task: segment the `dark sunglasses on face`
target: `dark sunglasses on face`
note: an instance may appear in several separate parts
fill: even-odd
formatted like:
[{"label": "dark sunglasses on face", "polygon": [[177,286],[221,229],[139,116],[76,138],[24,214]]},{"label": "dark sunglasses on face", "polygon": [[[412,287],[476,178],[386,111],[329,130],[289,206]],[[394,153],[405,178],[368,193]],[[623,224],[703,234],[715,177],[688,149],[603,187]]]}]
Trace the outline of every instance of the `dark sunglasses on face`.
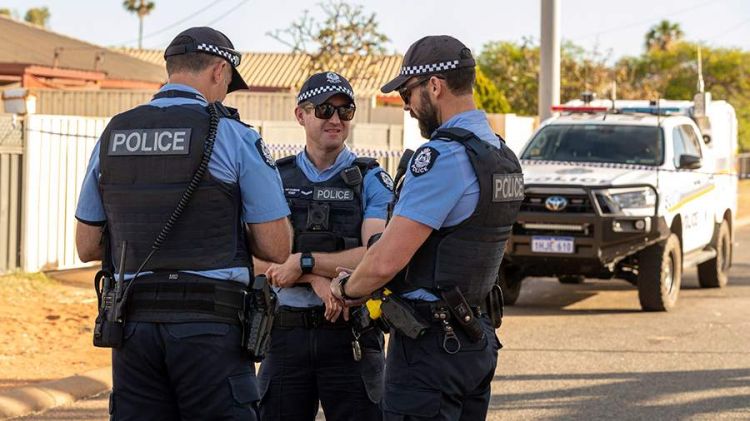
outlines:
[{"label": "dark sunglasses on face", "polygon": [[314,113],[317,118],[327,120],[331,118],[336,111],[338,114],[338,116],[341,121],[348,121],[352,120],[355,114],[356,108],[354,104],[350,104],[339,106],[335,106],[329,103],[325,103],[314,106]]},{"label": "dark sunglasses on face", "polygon": [[413,89],[425,83],[429,80],[429,76],[418,80],[411,84],[407,84],[402,87],[398,89],[398,91],[405,105],[408,105],[410,101],[412,88]]}]

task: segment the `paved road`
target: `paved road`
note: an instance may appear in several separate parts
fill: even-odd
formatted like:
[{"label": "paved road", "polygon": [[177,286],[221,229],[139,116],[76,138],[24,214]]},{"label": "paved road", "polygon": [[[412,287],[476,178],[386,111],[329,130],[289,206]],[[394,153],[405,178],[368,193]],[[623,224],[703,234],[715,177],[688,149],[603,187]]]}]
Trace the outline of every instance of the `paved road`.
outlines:
[{"label": "paved road", "polygon": [[[729,286],[724,289],[700,290],[693,269],[686,272],[677,309],[669,313],[645,313],[640,311],[636,290],[623,281],[588,281],[582,285],[562,285],[553,279],[530,279],[525,282],[518,304],[507,311],[507,319],[498,333],[506,348],[501,352],[488,419],[495,420],[558,420],[581,419],[655,420],[678,419],[683,420],[750,419],[750,226],[738,232],[739,241]],[[106,420],[107,394],[24,419],[47,420]]]}]

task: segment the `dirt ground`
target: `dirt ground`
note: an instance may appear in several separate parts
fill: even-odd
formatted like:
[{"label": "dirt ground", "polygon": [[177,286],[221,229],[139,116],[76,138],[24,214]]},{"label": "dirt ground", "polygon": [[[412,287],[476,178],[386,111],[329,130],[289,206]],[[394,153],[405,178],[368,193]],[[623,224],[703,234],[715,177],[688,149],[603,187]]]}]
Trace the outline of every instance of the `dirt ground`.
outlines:
[{"label": "dirt ground", "polygon": [[92,347],[92,330],[96,312],[96,299],[91,280],[84,285],[64,284],[40,274],[13,274],[0,277],[0,354],[0,390],[22,386],[31,383],[57,379],[109,365],[111,351]]},{"label": "dirt ground", "polygon": [[[0,390],[21,386],[32,383],[60,378],[110,365],[110,350],[92,347],[92,331],[96,310],[96,298],[92,284],[94,271],[90,271],[65,272],[50,274],[54,279],[41,274],[20,274],[0,276],[0,377]],[[739,217],[750,215],[750,179],[740,182]]]}]

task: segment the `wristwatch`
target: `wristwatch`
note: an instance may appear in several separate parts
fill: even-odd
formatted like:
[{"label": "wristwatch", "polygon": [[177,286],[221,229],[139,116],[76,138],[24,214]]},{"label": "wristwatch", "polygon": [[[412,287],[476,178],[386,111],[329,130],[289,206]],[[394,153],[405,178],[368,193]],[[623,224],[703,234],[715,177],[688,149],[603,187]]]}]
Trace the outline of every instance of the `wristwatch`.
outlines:
[{"label": "wristwatch", "polygon": [[303,252],[305,253],[301,253],[300,260],[300,267],[303,274],[308,274],[312,273],[315,264],[315,260],[311,253],[307,252]]},{"label": "wristwatch", "polygon": [[346,284],[349,280],[351,275],[347,275],[346,277],[342,278],[339,282],[341,297],[342,298],[346,300],[355,300],[358,298],[356,297],[352,297],[346,294],[345,290],[345,286]]}]

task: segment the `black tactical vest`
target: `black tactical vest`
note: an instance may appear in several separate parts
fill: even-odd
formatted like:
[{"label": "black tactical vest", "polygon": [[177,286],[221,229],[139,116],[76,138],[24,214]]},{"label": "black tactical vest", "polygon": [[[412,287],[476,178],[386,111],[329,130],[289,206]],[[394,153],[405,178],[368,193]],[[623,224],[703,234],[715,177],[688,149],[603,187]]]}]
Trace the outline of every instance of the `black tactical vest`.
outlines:
[{"label": "black tactical vest", "polygon": [[277,160],[277,165],[283,182],[285,194],[291,213],[291,220],[294,231],[294,239],[293,252],[333,252],[361,246],[361,229],[364,211],[362,194],[364,174],[379,165],[374,158],[356,158],[352,166],[346,168],[337,175],[326,181],[313,183],[309,181],[297,164],[295,155]]},{"label": "black tactical vest", "polygon": [[434,230],[412,258],[405,269],[403,281],[394,281],[395,285],[388,285],[398,292],[424,288],[434,291],[458,286],[470,304],[478,306],[483,304],[486,297],[496,280],[505,249],[505,245],[517,216],[523,197],[523,179],[521,166],[515,154],[507,147],[497,148],[477,138],[472,132],[458,128],[438,130],[433,137],[459,142],[464,146],[470,162],[478,180],[480,192],[476,209],[470,217],[455,226]]},{"label": "black tactical vest", "polygon": [[[209,128],[209,115],[206,107],[198,104],[163,107],[141,106],[115,116],[102,133],[99,153],[101,174],[99,184],[107,220],[112,256],[119,260],[121,241],[128,240],[125,271],[134,273],[150,252],[154,241],[172,214],[201,160]],[[240,192],[238,184],[222,182],[207,173],[160,250],[155,253],[143,270],[207,270],[234,267],[252,267],[251,257],[246,245],[245,232],[240,218],[241,206]],[[164,91],[154,97],[184,97],[197,98],[195,94],[182,91]],[[236,114],[217,103],[221,118],[239,118]]]}]

